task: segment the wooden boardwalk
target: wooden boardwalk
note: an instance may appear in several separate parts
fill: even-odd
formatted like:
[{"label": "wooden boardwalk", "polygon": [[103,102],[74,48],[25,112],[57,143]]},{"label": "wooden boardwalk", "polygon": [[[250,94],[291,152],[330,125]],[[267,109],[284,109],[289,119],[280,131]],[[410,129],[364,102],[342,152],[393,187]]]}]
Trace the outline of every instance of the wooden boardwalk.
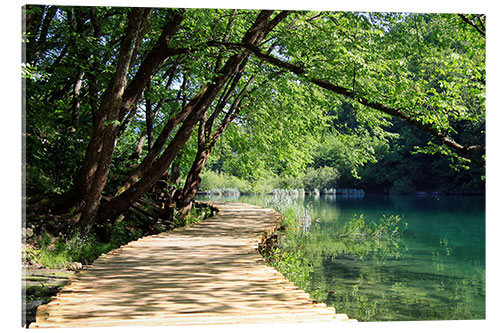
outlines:
[{"label": "wooden boardwalk", "polygon": [[310,299],[309,295],[296,287],[273,268],[267,265],[258,252],[258,244],[278,226],[281,216],[272,210],[244,204],[228,203],[216,203],[219,213],[215,216],[192,226],[139,239],[100,257],[89,267],[77,273],[51,302],[38,308],[36,322],[31,324],[29,328],[54,327],[97,327],[110,326],[189,325],[266,323],[332,322],[349,321],[348,317]]}]

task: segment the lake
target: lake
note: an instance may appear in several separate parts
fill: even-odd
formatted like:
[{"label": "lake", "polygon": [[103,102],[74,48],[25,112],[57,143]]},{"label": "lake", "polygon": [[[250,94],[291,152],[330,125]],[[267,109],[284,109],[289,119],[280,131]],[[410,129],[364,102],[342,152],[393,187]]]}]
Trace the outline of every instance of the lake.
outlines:
[{"label": "lake", "polygon": [[[289,204],[307,208],[311,223],[305,231],[304,253],[311,252],[308,264],[311,268],[305,288],[316,299],[336,308],[338,313],[346,313],[349,317],[364,321],[460,320],[485,318],[485,197],[441,196],[386,196],[380,195],[348,196],[338,195],[317,197],[307,196],[289,200]],[[363,248],[363,255],[334,255],[331,250],[311,251],[318,246],[331,248],[332,238],[328,238],[354,218],[361,215],[368,221],[379,221],[383,216],[398,215],[407,226],[397,243],[391,245],[390,252],[379,246],[371,254],[368,246]],[[225,200],[238,201],[269,206],[272,201],[270,197],[242,196],[238,198],[225,198]],[[209,199],[221,201],[221,196]]]}]

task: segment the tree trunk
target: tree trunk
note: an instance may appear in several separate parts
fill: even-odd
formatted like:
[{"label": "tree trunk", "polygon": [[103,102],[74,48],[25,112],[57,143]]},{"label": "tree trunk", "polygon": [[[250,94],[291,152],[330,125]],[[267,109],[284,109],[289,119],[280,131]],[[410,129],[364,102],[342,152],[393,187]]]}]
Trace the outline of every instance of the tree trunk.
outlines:
[{"label": "tree trunk", "polygon": [[148,171],[150,170],[158,156],[161,152],[170,135],[176,126],[184,121],[193,111],[194,107],[206,91],[207,87],[204,87],[192,100],[189,104],[184,107],[180,113],[172,117],[166,124],[146,156],[141,163],[132,173],[122,187],[118,190],[117,195],[119,195],[130,188],[130,187]]},{"label": "tree trunk", "polygon": [[[87,76],[88,85],[90,98],[89,99],[91,110],[92,122],[94,126],[96,122],[98,109],[98,92],[99,92],[97,75],[99,64],[97,60],[93,60],[90,71]],[[93,29],[93,36],[95,40],[99,40],[101,36],[101,23],[98,17],[96,12],[95,7],[90,7],[90,16],[91,22]],[[94,57],[99,60],[99,53]]]},{"label": "tree trunk", "polygon": [[134,202],[147,192],[169,167],[173,160],[188,140],[196,124],[198,114],[196,112],[190,114],[186,119],[183,124],[162,155],[152,164],[150,169],[135,183],[126,190],[108,202],[102,204],[97,215],[97,220],[101,220],[112,219],[126,212]]},{"label": "tree trunk", "polygon": [[[119,138],[125,131],[133,119],[138,108],[135,108],[133,112],[129,111],[125,118],[122,122],[118,134]],[[176,62],[167,73],[166,76],[170,75],[167,83],[164,89],[168,89],[172,82],[174,78],[175,72],[177,66]],[[154,109],[150,113],[153,120],[158,111],[163,105],[167,99],[165,97],[160,101],[158,102]],[[148,98],[146,98],[146,104],[148,104]],[[150,86],[150,80],[147,85]],[[135,105],[139,104],[137,101]],[[149,142],[148,145],[149,148]]]},{"label": "tree trunk", "polygon": [[144,142],[146,138],[146,132],[142,132],[142,133],[138,141],[137,148],[136,146],[136,150],[130,157],[130,159],[134,161],[137,161],[142,153],[143,149]]},{"label": "tree trunk", "polygon": [[75,219],[81,227],[87,229],[93,221],[97,211],[101,194],[106,182],[115,145],[118,126],[117,122],[121,104],[127,81],[127,77],[134,50],[138,42],[138,33],[142,23],[144,9],[134,8],[131,12],[128,25],[122,43],[116,71],[107,89],[103,95],[97,117],[81,174],[80,174],[78,200],[75,206],[76,212]]},{"label": "tree trunk", "polygon": [[135,112],[134,106],[142,95],[147,84],[158,69],[170,55],[168,45],[177,31],[182,21],[183,11],[172,11],[172,15],[163,28],[162,34],[152,50],[147,54],[127,88],[128,75],[130,67],[140,44],[151,13],[151,9],[133,8],[129,16],[129,22],[121,43],[120,52],[115,73],[108,87],[101,98],[101,104],[95,121],[93,133],[88,147],[84,164],[79,177],[78,188],[78,199],[74,207],[76,213],[74,219],[82,227],[86,229],[93,223],[100,203],[100,197],[106,183],[115,146],[118,136],[121,121],[130,112]]},{"label": "tree trunk", "polygon": [[[192,100],[187,107],[196,107],[199,110],[190,113],[172,141],[163,154],[149,169],[149,172],[145,173],[140,180],[109,202],[105,204],[99,212],[98,219],[113,218],[129,207],[138,198],[143,195],[169,166],[174,157],[168,154],[177,154],[190,137],[198,119],[205,117],[208,108],[217,96],[229,79],[234,75],[236,80],[240,79],[248,58],[248,54],[244,53],[231,56],[214,80],[213,84],[207,87],[206,91],[200,99],[200,102],[196,101],[194,106]],[[272,14],[272,11],[262,11],[256,21],[243,38],[243,41],[253,45],[260,43],[271,30],[282,20],[289,14],[285,10],[279,14],[272,20],[268,22]],[[186,188],[187,200],[181,194],[181,200],[188,202],[190,196],[194,196],[198,190],[201,180],[201,173],[208,157],[213,146],[206,151],[204,149],[200,149],[199,164],[195,162],[191,180]],[[191,208],[191,204],[187,203],[182,209],[181,215],[185,214]],[[227,102],[231,94],[222,98]],[[229,122],[234,118],[228,115],[226,118]],[[232,95],[236,86],[229,89]],[[222,132],[218,131],[216,140]],[[237,104],[242,100],[239,96]],[[210,119],[211,124],[213,125],[213,119]],[[224,129],[229,124],[225,123]],[[189,133],[182,133],[187,130]],[[180,206],[185,205],[182,202]],[[199,138],[203,137],[202,133]],[[204,127],[204,119],[202,123]],[[204,132],[204,128],[200,131]],[[179,141],[175,140],[179,137]]]},{"label": "tree trunk", "polygon": [[174,215],[175,203],[177,199],[176,196],[179,194],[178,187],[179,186],[181,173],[180,172],[180,165],[178,161],[179,157],[178,155],[177,159],[172,162],[170,177],[167,181],[167,196],[165,200],[165,204],[163,207],[163,211],[162,218],[171,221],[174,219]]},{"label": "tree trunk", "polygon": [[205,166],[211,151],[211,149],[205,147],[198,151],[194,161],[185,182],[182,192],[180,200],[177,205],[179,213],[179,218],[185,218],[191,209],[196,195],[201,184],[201,174],[204,167]]},{"label": "tree trunk", "polygon": [[[229,97],[220,103],[207,122],[202,119],[199,124],[198,145],[197,154],[189,172],[178,202],[179,218],[185,218],[193,206],[194,199],[201,185],[201,174],[205,165],[216,142],[228,126],[240,112],[242,108],[241,105],[242,99],[255,77],[251,77],[237,97],[236,97],[221,123],[212,136],[212,132],[215,119],[228,101]],[[242,71],[235,75],[235,80],[239,80],[242,75]]]},{"label": "tree trunk", "polygon": [[[145,165],[146,170],[138,181],[129,186],[125,191],[122,191],[114,198],[100,206],[97,218],[99,220],[112,219],[127,211],[135,201],[147,192],[169,167],[175,157],[186,143],[199,120],[205,113],[222,89],[231,76],[236,72],[242,70],[241,65],[244,60],[248,57],[248,52],[245,51],[231,56],[221,70],[213,76],[213,82],[201,90],[197,96],[201,96],[198,101],[192,101],[185,107],[191,109],[188,115],[174,137],[161,156],[149,165]],[[257,18],[255,22],[242,39],[243,43],[258,45],[263,39],[281,20],[285,18],[288,12],[282,12],[269,21],[273,11],[262,11]]]}]

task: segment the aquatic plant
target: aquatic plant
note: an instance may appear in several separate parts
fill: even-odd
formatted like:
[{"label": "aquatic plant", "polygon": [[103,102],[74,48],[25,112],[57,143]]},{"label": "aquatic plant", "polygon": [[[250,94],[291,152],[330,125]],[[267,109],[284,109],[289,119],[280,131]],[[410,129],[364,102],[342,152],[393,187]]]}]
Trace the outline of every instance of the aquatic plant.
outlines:
[{"label": "aquatic plant", "polygon": [[[384,216],[377,222],[367,222],[363,215],[355,216],[341,228],[329,234],[319,233],[319,223],[314,223],[312,217],[311,206],[293,205],[293,199],[289,197],[275,197],[266,203],[283,214],[282,229],[278,235],[278,240],[274,249],[266,256],[269,263],[300,288],[310,293],[312,297],[322,302],[326,302],[332,288],[313,280],[312,273],[323,268],[322,262],[327,258],[334,260],[354,260],[360,262],[370,259],[380,262],[390,259],[400,259],[406,248],[401,240],[401,235],[407,229],[407,224],[401,221],[400,216]],[[372,311],[367,310],[365,318],[370,318]],[[370,309],[374,306],[371,302]]]}]

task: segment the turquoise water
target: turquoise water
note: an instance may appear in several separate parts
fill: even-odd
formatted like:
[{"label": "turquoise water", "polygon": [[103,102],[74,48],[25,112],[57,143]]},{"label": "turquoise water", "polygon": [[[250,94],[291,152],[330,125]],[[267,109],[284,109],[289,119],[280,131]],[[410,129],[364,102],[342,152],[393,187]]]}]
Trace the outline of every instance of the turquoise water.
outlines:
[{"label": "turquoise water", "polygon": [[[308,292],[318,300],[336,308],[338,313],[346,313],[349,317],[364,321],[450,320],[485,319],[485,197],[445,197],[385,196],[367,195],[363,197],[325,196],[317,198],[307,197],[294,200],[292,204],[308,207],[312,218],[308,239],[319,244],[309,243],[304,250],[325,244],[320,242],[331,241],[328,237],[357,215],[363,214],[366,221],[377,221],[385,215],[398,215],[407,226],[395,248],[390,251],[377,251],[361,257],[354,255],[333,255],[326,250],[320,254],[316,251],[310,261],[312,268],[307,286]],[[239,201],[262,204],[262,199],[242,196]]]},{"label": "turquoise water", "polygon": [[409,226],[402,235],[400,257],[396,259],[375,257],[365,260],[356,260],[356,258],[323,258],[321,267],[316,267],[312,274],[313,286],[327,286],[335,291],[327,295],[326,302],[336,307],[339,312],[347,312],[349,316],[364,321],[485,319],[485,207],[484,198],[468,197],[367,196],[363,198],[347,198],[343,197],[314,199],[305,197],[305,202],[312,202],[313,219],[319,219],[319,233],[328,233],[351,218],[355,214],[363,213],[367,220],[379,220],[382,215],[399,215]]}]

